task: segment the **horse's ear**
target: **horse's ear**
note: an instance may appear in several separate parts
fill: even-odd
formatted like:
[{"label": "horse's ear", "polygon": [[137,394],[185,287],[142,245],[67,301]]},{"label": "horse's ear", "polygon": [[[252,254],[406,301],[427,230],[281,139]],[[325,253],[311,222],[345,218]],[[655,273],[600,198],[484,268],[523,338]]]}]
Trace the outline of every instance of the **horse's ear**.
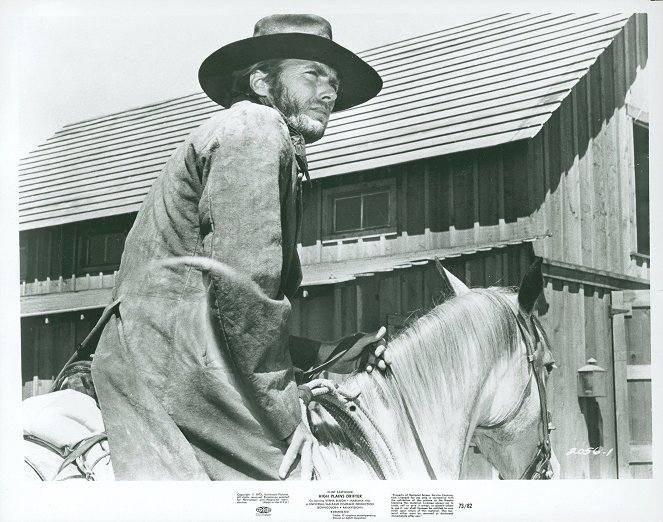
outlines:
[{"label": "horse's ear", "polygon": [[521,282],[518,294],[518,303],[523,310],[529,314],[533,312],[534,304],[543,290],[544,283],[541,266],[542,266],[542,258],[537,258],[528,269]]},{"label": "horse's ear", "polygon": [[443,267],[438,258],[436,256],[435,261],[436,267],[442,278],[443,282],[442,292],[445,296],[445,298],[451,296],[459,296],[470,292],[469,288],[449,271]]}]

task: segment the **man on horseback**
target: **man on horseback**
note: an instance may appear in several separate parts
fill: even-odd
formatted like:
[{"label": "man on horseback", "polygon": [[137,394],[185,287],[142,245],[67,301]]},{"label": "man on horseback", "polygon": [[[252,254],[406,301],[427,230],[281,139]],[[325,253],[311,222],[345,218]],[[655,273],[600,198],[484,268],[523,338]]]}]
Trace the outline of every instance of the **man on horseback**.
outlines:
[{"label": "man on horseback", "polygon": [[[116,478],[122,479],[283,479],[298,453],[308,462],[313,440],[301,411],[294,366],[305,369],[318,365],[336,351],[337,343],[323,343],[289,337],[287,330],[290,302],[302,279],[296,246],[302,220],[302,178],[308,176],[304,145],[322,138],[331,112],[361,104],[379,93],[382,83],[378,74],[359,57],[332,41],[330,23],[314,15],[273,15],[257,22],[253,37],[223,46],[204,61],[199,72],[200,85],[210,98],[226,108],[190,134],[170,158],[145,200],[127,239],[113,297],[119,305],[102,332],[91,369],[109,441]],[[381,338],[382,332],[349,338],[340,344],[351,349],[329,370],[343,372],[356,368],[355,359]],[[378,368],[385,369],[384,345],[375,350]],[[310,464],[302,462],[305,478],[310,477]]]}]

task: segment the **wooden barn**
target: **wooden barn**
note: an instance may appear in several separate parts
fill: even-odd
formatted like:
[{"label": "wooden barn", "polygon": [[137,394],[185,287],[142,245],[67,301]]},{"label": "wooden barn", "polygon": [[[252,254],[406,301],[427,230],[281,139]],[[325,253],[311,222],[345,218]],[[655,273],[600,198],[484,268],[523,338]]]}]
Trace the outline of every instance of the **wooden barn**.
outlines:
[{"label": "wooden barn", "polygon": [[[308,148],[312,183],[305,188],[305,219],[300,248],[305,280],[293,305],[292,333],[325,339],[388,325],[391,334],[440,300],[440,281],[433,263],[435,257],[470,286],[516,285],[535,255],[544,258],[545,292],[536,309],[552,341],[557,364],[548,392],[556,426],[553,441],[565,478],[650,477],[652,473],[649,320],[649,226],[647,60],[647,25],[645,15],[507,14],[406,40],[360,53],[384,76],[384,90],[375,100],[334,116],[324,139]],[[24,396],[44,392],[76,345],[90,329],[109,299],[127,233],[144,196],[170,154],[191,130],[220,109],[201,93],[72,124],[66,126],[22,160],[20,170],[22,361]],[[592,357],[605,370],[606,392],[599,397],[578,397],[577,372]],[[468,452],[465,477],[492,478],[494,472],[478,453]]]}]

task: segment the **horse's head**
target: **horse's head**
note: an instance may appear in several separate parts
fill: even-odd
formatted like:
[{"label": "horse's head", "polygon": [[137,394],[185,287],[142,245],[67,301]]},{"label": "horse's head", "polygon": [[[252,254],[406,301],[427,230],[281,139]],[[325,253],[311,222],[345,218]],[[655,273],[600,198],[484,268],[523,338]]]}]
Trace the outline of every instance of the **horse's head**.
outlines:
[{"label": "horse's head", "polygon": [[[550,374],[555,366],[548,339],[533,311],[544,286],[540,258],[531,266],[522,280],[518,294],[513,298],[514,328],[518,342],[518,348],[504,365],[497,369],[486,384],[481,403],[486,405],[479,414],[478,425],[473,437],[483,454],[500,473],[501,477],[511,479],[548,478],[552,475],[559,477],[559,465],[550,445],[549,432],[549,418],[546,395],[546,385]],[[446,281],[446,286],[453,295],[460,295],[471,290],[439,265],[438,269]]]}]

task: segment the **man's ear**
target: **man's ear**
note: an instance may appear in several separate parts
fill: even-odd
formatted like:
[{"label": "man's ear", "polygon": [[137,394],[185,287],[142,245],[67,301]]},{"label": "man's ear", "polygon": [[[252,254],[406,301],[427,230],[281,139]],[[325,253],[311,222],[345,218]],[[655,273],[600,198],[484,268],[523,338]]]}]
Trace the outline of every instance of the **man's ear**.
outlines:
[{"label": "man's ear", "polygon": [[251,73],[249,82],[252,90],[259,96],[263,97],[267,97],[270,91],[269,86],[266,80],[267,75],[261,70],[257,70]]}]

